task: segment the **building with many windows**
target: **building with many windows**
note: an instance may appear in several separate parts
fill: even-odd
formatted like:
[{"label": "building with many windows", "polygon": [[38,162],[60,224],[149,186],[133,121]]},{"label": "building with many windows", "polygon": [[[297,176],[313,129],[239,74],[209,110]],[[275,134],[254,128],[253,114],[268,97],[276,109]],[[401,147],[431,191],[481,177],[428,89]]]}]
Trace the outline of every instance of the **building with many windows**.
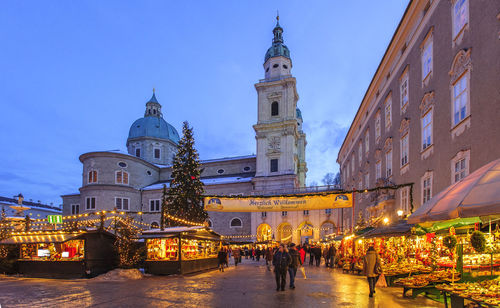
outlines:
[{"label": "building with many windows", "polygon": [[[306,136],[302,129],[302,115],[297,103],[299,98],[296,87],[296,80],[291,73],[292,63],[288,47],[284,44],[282,28],[278,21],[273,31],[272,46],[267,50],[264,60],[264,78],[254,85],[258,94],[257,111],[257,122],[254,126],[256,142],[256,155],[206,160],[201,161],[203,171],[201,175],[206,194],[229,195],[257,195],[275,192],[281,193],[299,190],[305,186],[307,168],[305,160]],[[154,228],[159,226],[161,202],[163,185],[169,186],[172,172],[171,163],[180,137],[175,128],[164,120],[160,104],[154,94],[147,103],[144,116],[132,123],[126,144],[128,152],[110,151],[89,152],[81,155],[80,160],[83,165],[82,185],[78,193],[63,195],[63,211],[65,215],[115,209],[120,211],[143,212],[135,217]],[[256,240],[303,241],[307,238],[319,239],[321,234],[335,232],[335,220],[331,211],[317,210],[300,212],[229,213],[209,212],[209,223],[216,232],[225,235],[256,235]]]},{"label": "building with many windows", "polygon": [[[396,184],[413,183],[413,205],[415,209],[439,192],[480,167],[500,157],[500,121],[500,1],[445,0],[415,0],[410,2],[366,92],[338,155],[344,189],[364,189]],[[399,209],[407,216],[412,211],[411,204],[410,187],[393,191],[380,191],[357,194],[354,211],[344,211],[344,225],[350,228],[354,223],[360,211],[366,219],[377,220],[386,217],[395,220]]]}]

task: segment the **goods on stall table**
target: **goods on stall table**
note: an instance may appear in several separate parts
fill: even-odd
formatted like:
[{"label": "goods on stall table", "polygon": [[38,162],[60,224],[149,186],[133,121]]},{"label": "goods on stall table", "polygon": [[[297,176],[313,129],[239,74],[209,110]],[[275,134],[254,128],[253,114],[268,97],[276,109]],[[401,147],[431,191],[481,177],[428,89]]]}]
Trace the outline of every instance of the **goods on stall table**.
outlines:
[{"label": "goods on stall table", "polygon": [[396,263],[385,265],[383,267],[383,271],[385,275],[397,275],[413,273],[426,273],[431,272],[432,269],[430,267],[420,264],[413,263],[407,262],[402,262],[400,263]]},{"label": "goods on stall table", "polygon": [[500,305],[500,278],[490,280],[484,280],[479,282],[471,283],[470,282],[462,283],[449,284],[437,285],[436,288],[456,295],[465,298],[471,299],[478,302],[482,302],[491,305]]},{"label": "goods on stall table", "polygon": [[48,261],[76,261],[83,260],[84,256],[84,240],[71,240],[66,242],[60,243],[30,243],[21,245],[21,259],[25,260]]},{"label": "goods on stall table", "polygon": [[440,271],[435,271],[428,274],[421,274],[399,279],[395,282],[407,287],[413,288],[417,288],[426,286],[431,283],[450,281],[454,275],[455,279],[461,274],[455,271],[455,276],[452,270],[438,270]]}]

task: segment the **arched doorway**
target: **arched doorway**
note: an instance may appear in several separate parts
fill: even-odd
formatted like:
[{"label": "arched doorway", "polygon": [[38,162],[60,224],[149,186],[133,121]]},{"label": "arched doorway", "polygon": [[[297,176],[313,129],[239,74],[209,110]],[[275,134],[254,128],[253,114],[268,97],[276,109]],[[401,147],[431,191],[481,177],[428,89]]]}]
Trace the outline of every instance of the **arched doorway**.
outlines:
[{"label": "arched doorway", "polygon": [[337,231],[337,229],[335,225],[332,221],[326,221],[322,223],[320,229],[320,236],[321,238],[325,238],[327,234],[328,235],[331,234]]},{"label": "arched doorway", "polygon": [[278,226],[277,237],[277,239],[278,241],[286,244],[291,242],[292,240],[292,226],[288,223],[283,223]]},{"label": "arched doorway", "polygon": [[313,224],[308,221],[305,221],[299,225],[298,230],[301,244],[302,243],[309,243],[314,237],[314,228]]},{"label": "arched doorway", "polygon": [[263,223],[264,224],[260,224],[257,229],[257,241],[259,242],[263,242],[272,240],[272,229],[270,225]]},{"label": "arched doorway", "polygon": [[159,226],[158,222],[154,221],[153,221],[150,226],[150,229],[158,229],[159,227]]}]

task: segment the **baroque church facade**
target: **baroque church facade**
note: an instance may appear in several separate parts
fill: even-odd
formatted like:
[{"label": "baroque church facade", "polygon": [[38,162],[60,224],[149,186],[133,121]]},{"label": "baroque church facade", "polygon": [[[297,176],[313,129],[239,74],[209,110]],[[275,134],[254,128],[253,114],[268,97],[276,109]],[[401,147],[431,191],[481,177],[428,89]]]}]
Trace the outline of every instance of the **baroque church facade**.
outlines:
[{"label": "baroque church facade", "polygon": [[[302,116],[297,104],[299,97],[297,93],[296,80],[291,73],[292,63],[289,50],[283,41],[283,30],[278,21],[273,31],[272,46],[266,51],[264,63],[265,78],[254,85],[258,95],[257,122],[254,126],[256,142],[256,155],[221,158],[201,161],[202,169],[201,179],[205,187],[205,194],[230,195],[258,195],[292,191],[305,187],[307,167],[305,159],[306,136],[302,129]],[[101,151],[82,154],[79,158],[83,166],[83,178],[79,193],[63,195],[63,216],[105,210],[129,211],[134,218],[154,228],[159,226],[163,185],[169,188],[172,172],[171,164],[180,137],[176,129],[163,118],[160,105],[154,92],[147,104],[144,116],[134,122],[130,128],[126,144],[127,152],[113,151]],[[235,213],[209,212],[209,225],[220,234],[233,237],[253,235],[245,238],[259,241],[270,240],[302,242],[308,239],[318,240],[322,235],[336,231],[332,210],[312,210],[296,212],[241,212]]]}]

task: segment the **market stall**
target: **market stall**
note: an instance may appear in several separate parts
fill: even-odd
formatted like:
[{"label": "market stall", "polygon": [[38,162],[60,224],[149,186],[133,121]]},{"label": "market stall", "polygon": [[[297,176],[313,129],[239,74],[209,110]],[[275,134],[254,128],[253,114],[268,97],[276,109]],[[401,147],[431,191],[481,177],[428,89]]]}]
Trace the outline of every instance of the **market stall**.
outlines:
[{"label": "market stall", "polygon": [[157,229],[144,231],[141,237],[146,241],[147,254],[145,264],[145,270],[147,273],[163,275],[176,274],[185,274],[215,268],[217,268],[217,255],[222,243],[221,236],[210,229],[206,227],[171,227],[163,230]]},{"label": "market stall", "polygon": [[98,230],[85,231],[81,230],[76,232],[54,231],[45,231],[23,232],[14,233],[13,236],[0,242],[3,245],[15,245],[19,247],[21,257],[17,260],[19,273],[29,276],[38,277],[72,278],[91,277],[105,272],[113,268],[116,264],[116,254],[114,248],[115,236],[109,232]]}]

